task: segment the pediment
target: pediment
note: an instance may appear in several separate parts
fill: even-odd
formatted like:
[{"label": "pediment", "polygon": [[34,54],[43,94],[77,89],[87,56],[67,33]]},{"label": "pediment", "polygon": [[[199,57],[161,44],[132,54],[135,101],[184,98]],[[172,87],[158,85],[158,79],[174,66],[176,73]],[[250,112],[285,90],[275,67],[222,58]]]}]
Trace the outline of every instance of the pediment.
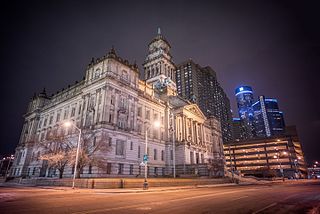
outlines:
[{"label": "pediment", "polygon": [[184,107],[184,109],[190,112],[195,115],[204,119],[206,119],[205,115],[203,114],[201,110],[198,106],[197,104],[190,104],[192,105],[188,105]]}]

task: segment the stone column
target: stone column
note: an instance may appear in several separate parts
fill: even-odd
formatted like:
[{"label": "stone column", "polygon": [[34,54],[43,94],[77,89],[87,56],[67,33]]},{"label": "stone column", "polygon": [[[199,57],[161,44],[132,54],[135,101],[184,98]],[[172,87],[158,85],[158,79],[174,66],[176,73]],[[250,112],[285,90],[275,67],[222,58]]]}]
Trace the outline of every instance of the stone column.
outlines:
[{"label": "stone column", "polygon": [[205,125],[201,124],[201,134],[202,138],[201,142],[202,140],[202,145],[204,145],[205,137],[204,129],[205,131],[204,126]]},{"label": "stone column", "polygon": [[101,92],[102,96],[101,109],[101,120],[102,122],[106,122],[106,103],[107,95],[106,90],[107,92],[107,87],[105,86],[103,86]]},{"label": "stone column", "polygon": [[[86,125],[87,115],[89,100],[88,98],[90,97],[87,95],[85,95],[84,98],[85,105],[83,105],[83,116],[82,114],[83,118],[83,124],[81,124],[85,126]],[[63,117],[62,110],[61,112],[61,117]]]},{"label": "stone column", "polygon": [[182,122],[182,140],[185,140],[186,139],[185,134],[185,124],[186,126],[185,121],[185,116],[183,115],[181,116]]},{"label": "stone column", "polygon": [[194,127],[194,123],[192,117],[190,120],[191,134],[192,143],[195,143],[195,138]]},{"label": "stone column", "polygon": [[117,124],[118,109],[119,95],[117,92],[117,91],[115,88],[116,93],[115,94],[115,98],[114,113],[113,124]]},{"label": "stone column", "polygon": [[133,100],[134,98],[134,107],[133,105],[134,109],[133,113],[134,115],[134,120],[133,127],[134,125],[133,130],[136,131],[137,127],[137,116],[138,108],[137,110],[138,106],[138,99],[134,97]]}]

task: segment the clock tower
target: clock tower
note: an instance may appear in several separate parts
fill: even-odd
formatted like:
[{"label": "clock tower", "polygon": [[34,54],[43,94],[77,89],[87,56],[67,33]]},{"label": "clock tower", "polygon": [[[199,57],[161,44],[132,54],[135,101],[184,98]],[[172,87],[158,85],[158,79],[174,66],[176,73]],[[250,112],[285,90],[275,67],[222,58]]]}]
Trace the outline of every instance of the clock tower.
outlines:
[{"label": "clock tower", "polygon": [[168,41],[164,37],[161,33],[160,27],[158,30],[156,37],[149,43],[148,48],[148,54],[143,64],[144,70],[144,78],[146,82],[155,86],[159,86],[159,83],[165,84],[165,85],[170,87],[172,90],[176,91],[176,87],[175,80],[176,79],[175,74],[176,67],[172,61],[172,57],[170,53],[170,49],[171,47]]}]

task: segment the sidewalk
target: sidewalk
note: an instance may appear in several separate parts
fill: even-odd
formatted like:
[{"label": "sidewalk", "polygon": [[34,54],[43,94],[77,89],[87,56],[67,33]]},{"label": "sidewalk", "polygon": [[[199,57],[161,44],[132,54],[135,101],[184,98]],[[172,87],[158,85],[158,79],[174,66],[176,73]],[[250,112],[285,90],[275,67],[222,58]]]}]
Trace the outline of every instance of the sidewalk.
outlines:
[{"label": "sidewalk", "polygon": [[[77,188],[73,189],[70,187],[65,187],[43,186],[28,186],[20,184],[8,183],[0,183],[0,187],[15,187],[32,188],[45,189],[52,190],[69,191],[73,191],[79,193],[83,193],[87,192],[94,193],[137,193],[154,192],[169,191],[173,191],[191,189],[203,188],[220,187],[235,186],[240,185],[238,184],[232,183],[217,184],[207,185],[185,186],[163,187],[151,187],[146,190],[143,190],[143,188],[126,188],[120,189],[122,188],[112,189],[97,189]],[[241,185],[251,185],[249,184],[240,184]]]}]

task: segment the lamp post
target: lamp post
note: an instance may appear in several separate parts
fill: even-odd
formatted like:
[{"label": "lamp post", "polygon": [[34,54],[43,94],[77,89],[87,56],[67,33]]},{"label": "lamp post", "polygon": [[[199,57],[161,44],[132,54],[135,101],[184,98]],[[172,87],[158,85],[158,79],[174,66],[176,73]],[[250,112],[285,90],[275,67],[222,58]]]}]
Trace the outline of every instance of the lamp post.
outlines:
[{"label": "lamp post", "polygon": [[232,175],[232,182],[234,182],[234,173],[232,159],[230,146],[229,144],[229,149],[230,163],[230,168]]},{"label": "lamp post", "polygon": [[[300,158],[302,157],[297,157],[299,158],[294,160],[295,169],[295,173],[298,173],[299,178],[300,176],[300,171],[298,171],[297,164],[298,164],[298,160],[302,159]],[[297,178],[296,177],[296,179],[297,179]]]},{"label": "lamp post", "polygon": [[76,128],[79,132],[79,134],[77,144],[76,158],[75,162],[74,175],[73,174],[72,189],[76,188],[75,187],[75,180],[77,171],[78,163],[79,155],[80,145],[82,130],[75,125],[74,123],[70,122],[65,122],[64,125],[65,127],[69,127],[72,126]]},{"label": "lamp post", "polygon": [[[148,127],[146,122],[145,124],[146,128],[145,133],[145,153],[143,158],[145,170],[144,168],[144,179],[143,188],[144,190],[148,189],[147,173],[148,169],[147,163],[148,161],[148,132],[150,128],[149,125]],[[154,124],[153,124],[155,128],[156,128],[160,127],[160,123],[159,121],[155,121]]]},{"label": "lamp post", "polygon": [[171,111],[170,113],[170,117],[172,118],[172,121],[170,129],[169,129],[172,133],[172,147],[173,147],[172,151],[173,167],[173,177],[176,178],[176,170],[175,155],[175,124],[174,115]]}]

